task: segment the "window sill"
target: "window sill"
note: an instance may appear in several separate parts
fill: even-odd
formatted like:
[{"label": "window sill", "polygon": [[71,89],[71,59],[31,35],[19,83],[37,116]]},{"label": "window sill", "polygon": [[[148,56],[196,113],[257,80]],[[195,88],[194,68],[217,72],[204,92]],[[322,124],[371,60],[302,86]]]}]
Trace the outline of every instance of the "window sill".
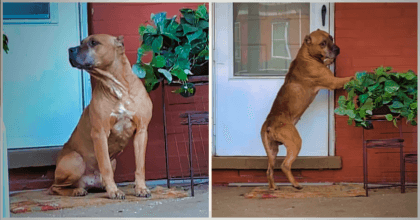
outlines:
[{"label": "window sill", "polygon": [[[267,157],[256,156],[254,157],[247,156],[241,157],[221,157],[213,156],[212,161],[212,169],[267,169],[268,164],[267,161]],[[297,158],[293,164],[291,169],[342,169],[341,156],[321,156],[317,157],[313,156],[302,156]],[[274,169],[280,169],[280,166],[285,158],[284,156],[278,156],[275,165]]]}]

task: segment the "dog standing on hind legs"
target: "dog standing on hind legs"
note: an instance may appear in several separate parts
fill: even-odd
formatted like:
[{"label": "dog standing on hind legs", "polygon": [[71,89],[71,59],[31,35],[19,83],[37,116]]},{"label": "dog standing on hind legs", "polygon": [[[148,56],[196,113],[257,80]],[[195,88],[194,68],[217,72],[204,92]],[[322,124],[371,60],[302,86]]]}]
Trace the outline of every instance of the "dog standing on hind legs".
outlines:
[{"label": "dog standing on hind legs", "polygon": [[280,145],[284,144],[286,148],[286,155],[285,159],[281,165],[282,170],[294,188],[301,189],[303,188],[294,178],[291,171],[292,165],[301,150],[302,140],[295,126],[304,112],[312,102],[320,89],[327,89],[331,90],[343,88],[346,83],[353,79],[354,77],[336,78],[327,66],[334,60],[341,50],[334,44],[332,36],[326,32],[318,29],[305,37],[304,41],[295,59],[291,64],[283,85],[277,95],[270,111],[261,129],[261,136],[264,147],[268,157],[268,163],[267,176],[270,190],[276,189],[273,174],[273,170]]},{"label": "dog standing on hind legs", "polygon": [[126,194],[117,188],[114,179],[114,173],[116,166],[115,156],[121,152],[133,136],[136,167],[135,176],[135,196],[149,197],[150,193],[145,183],[145,159],[147,139],[147,129],[152,116],[152,102],[140,79],[132,71],[124,50],[123,37],[114,37],[109,35],[101,34],[99,35],[92,35],[83,40],[80,46],[69,49],[70,62],[72,66],[87,71],[93,78],[97,79],[97,83],[92,92],[92,98],[90,104],[85,108],[79,121],[69,140],[64,145],[57,159],[54,183],[49,189],[49,193],[67,196],[83,196],[87,194],[87,189],[94,188],[105,189],[110,199],[124,199]]}]

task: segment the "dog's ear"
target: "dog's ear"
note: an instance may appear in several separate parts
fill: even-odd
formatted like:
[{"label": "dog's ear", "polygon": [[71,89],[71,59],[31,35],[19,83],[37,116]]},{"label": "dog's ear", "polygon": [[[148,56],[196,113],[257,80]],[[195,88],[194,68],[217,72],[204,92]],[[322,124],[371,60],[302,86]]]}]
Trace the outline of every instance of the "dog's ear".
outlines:
[{"label": "dog's ear", "polygon": [[310,45],[312,43],[312,39],[311,39],[310,35],[306,35],[304,41],[305,44]]},{"label": "dog's ear", "polygon": [[121,46],[119,45],[124,46],[124,39],[123,35],[121,35],[117,37],[116,42],[117,40],[117,45],[119,46]]},{"label": "dog's ear", "polygon": [[120,51],[124,51],[124,37],[121,35],[117,37],[115,41],[115,44]]}]

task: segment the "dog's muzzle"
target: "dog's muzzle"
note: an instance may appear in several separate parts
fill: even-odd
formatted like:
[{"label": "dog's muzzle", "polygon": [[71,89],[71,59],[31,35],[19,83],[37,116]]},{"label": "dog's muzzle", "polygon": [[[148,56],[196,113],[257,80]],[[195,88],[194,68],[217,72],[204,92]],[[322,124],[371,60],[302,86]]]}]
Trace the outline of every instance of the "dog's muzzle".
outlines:
[{"label": "dog's muzzle", "polygon": [[71,47],[73,48],[69,48],[69,60],[72,67],[74,67],[79,68],[81,65],[77,63],[76,58],[79,51],[79,47]]},{"label": "dog's muzzle", "polygon": [[90,57],[85,54],[87,53],[81,53],[80,50],[80,46],[76,47],[69,48],[69,60],[72,67],[76,67],[76,68],[89,70],[90,69],[93,67],[93,59]]},{"label": "dog's muzzle", "polygon": [[332,51],[335,56],[335,57],[339,55],[340,51],[340,48],[334,44],[332,48]]}]

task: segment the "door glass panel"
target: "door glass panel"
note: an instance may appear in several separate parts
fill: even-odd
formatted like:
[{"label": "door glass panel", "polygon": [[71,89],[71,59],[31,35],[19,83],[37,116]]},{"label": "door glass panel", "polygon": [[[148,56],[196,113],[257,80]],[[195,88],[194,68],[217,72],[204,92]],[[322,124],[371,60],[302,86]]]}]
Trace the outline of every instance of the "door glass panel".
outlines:
[{"label": "door glass panel", "polygon": [[4,10],[3,11],[3,19],[49,19],[50,17],[50,4],[48,3],[3,3]]},{"label": "door glass panel", "polygon": [[303,38],[309,33],[310,3],[233,3],[234,41],[234,55],[235,59],[234,72],[234,76],[254,76],[285,75],[291,62],[295,57],[303,41]]}]

